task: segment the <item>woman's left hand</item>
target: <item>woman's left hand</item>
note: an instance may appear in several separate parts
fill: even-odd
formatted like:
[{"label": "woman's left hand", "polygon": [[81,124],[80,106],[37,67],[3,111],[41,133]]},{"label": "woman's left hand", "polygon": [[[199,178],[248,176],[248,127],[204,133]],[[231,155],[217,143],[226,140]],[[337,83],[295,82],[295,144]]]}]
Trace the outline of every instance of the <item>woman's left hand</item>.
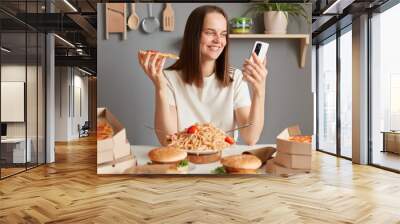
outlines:
[{"label": "woman's left hand", "polygon": [[244,79],[250,83],[252,89],[254,94],[258,96],[264,96],[265,94],[266,79],[268,72],[266,68],[266,60],[263,62],[259,59],[255,53],[253,51],[252,56],[252,60],[246,59],[245,60],[242,71],[244,76]]}]

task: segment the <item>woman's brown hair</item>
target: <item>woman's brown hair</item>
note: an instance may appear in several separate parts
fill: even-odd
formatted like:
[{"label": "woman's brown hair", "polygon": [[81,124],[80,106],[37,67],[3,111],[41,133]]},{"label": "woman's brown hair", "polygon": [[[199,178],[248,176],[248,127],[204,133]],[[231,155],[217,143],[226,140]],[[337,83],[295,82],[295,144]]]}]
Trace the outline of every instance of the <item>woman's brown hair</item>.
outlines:
[{"label": "woman's brown hair", "polygon": [[[225,17],[227,25],[226,30],[228,31],[228,18],[225,12],[219,7],[210,5],[206,5],[196,8],[189,16],[185,28],[182,47],[179,55],[180,59],[176,61],[173,65],[167,68],[167,70],[178,70],[182,72],[182,77],[185,83],[190,84],[194,84],[198,87],[203,87],[203,78],[200,65],[200,52],[199,45],[205,17],[209,13],[215,12],[219,13]],[[226,44],[221,54],[216,60],[215,73],[218,80],[223,87],[228,86],[232,80],[230,76],[231,70],[228,63],[229,53],[229,33],[226,35]]]}]

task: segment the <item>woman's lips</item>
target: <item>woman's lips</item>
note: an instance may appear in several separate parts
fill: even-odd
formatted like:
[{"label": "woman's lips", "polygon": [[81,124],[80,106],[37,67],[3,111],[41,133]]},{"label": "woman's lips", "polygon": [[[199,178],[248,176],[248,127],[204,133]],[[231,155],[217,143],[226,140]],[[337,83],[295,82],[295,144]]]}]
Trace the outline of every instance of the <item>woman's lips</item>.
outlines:
[{"label": "woman's lips", "polygon": [[208,46],[209,49],[213,51],[218,52],[219,51],[221,47],[217,46]]}]

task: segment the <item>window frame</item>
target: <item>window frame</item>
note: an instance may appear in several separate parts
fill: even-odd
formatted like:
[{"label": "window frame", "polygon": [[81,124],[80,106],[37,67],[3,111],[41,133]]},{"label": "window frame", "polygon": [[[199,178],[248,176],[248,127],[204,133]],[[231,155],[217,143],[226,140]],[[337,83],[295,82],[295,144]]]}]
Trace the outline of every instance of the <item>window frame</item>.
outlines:
[{"label": "window frame", "polygon": [[[352,158],[342,155],[341,150],[341,134],[340,101],[340,95],[341,67],[340,62],[341,58],[340,53],[340,41],[341,36],[348,32],[352,32],[352,22],[340,29],[337,29],[336,32],[324,39],[316,43],[316,70],[315,68],[316,74],[316,150],[327,154],[346,159],[351,161]],[[319,145],[319,119],[319,80],[320,76],[319,71],[319,49],[321,44],[325,44],[335,40],[336,42],[336,102],[336,152],[332,153],[320,148]]]}]

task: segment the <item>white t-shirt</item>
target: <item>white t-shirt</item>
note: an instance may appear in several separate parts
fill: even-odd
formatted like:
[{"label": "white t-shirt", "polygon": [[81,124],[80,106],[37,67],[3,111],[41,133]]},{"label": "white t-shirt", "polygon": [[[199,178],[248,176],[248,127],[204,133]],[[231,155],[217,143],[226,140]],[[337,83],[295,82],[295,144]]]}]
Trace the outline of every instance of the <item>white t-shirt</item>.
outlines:
[{"label": "white t-shirt", "polygon": [[[225,131],[235,128],[237,125],[234,114],[235,109],[252,105],[248,85],[243,79],[242,73],[239,69],[235,69],[233,75],[233,81],[228,87],[221,87],[215,73],[207,77],[204,77],[204,85],[201,89],[193,85],[189,85],[184,82],[179,72],[175,70],[163,70],[168,83],[168,94],[169,104],[176,107],[177,111],[178,131],[181,131],[195,123],[211,123],[215,126]],[[235,138],[237,137],[237,133],[235,133]]]}]

